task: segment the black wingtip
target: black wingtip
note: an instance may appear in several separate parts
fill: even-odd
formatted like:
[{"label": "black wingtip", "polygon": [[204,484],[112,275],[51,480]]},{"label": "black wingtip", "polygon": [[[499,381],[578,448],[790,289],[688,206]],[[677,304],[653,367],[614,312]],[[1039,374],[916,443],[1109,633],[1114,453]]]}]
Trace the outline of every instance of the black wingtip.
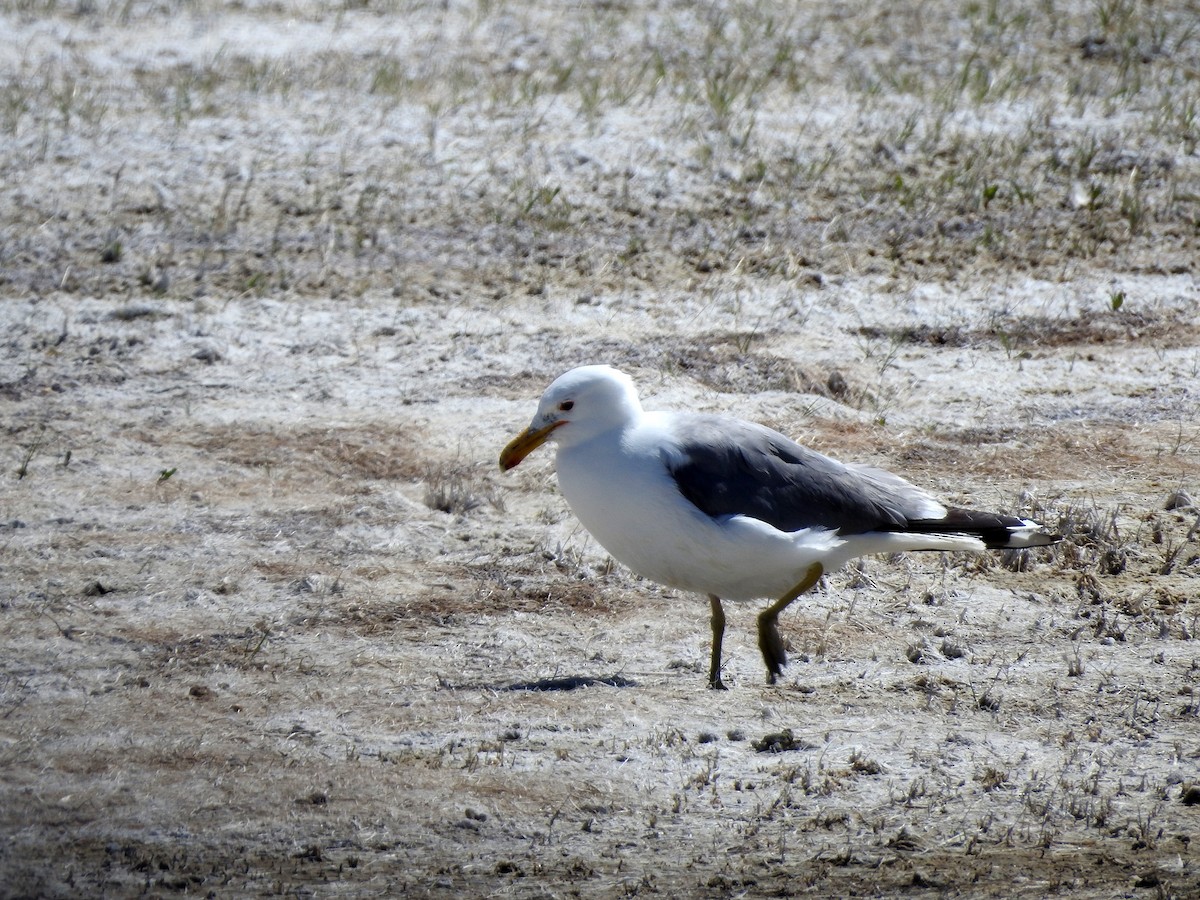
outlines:
[{"label": "black wingtip", "polygon": [[1033,548],[1052,545],[1062,540],[1061,535],[1045,531],[1045,526],[1034,521],[1001,514],[952,507],[942,519],[910,521],[904,530],[908,531],[935,534],[964,534],[978,537],[988,549],[996,550]]}]

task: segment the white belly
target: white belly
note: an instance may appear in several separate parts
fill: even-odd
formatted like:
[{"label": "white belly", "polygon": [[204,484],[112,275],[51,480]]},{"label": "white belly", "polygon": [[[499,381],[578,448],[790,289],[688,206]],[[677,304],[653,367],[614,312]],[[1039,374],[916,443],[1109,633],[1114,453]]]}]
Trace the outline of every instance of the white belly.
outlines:
[{"label": "white belly", "polygon": [[826,560],[830,569],[842,540],[823,528],[785,534],[764,523],[738,516],[715,521],[682,497],[656,450],[639,451],[636,433],[626,438],[628,446],[623,449],[612,442],[606,446],[601,440],[558,450],[557,465],[560,488],[579,521],[614,558],[648,579],[677,588],[716,595],[726,599],[779,598],[798,583],[815,560]]}]

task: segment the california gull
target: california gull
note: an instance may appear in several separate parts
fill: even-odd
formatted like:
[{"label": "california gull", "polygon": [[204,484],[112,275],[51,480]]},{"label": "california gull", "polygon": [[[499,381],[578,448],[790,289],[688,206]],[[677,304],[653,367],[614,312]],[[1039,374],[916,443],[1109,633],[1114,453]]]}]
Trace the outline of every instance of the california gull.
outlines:
[{"label": "california gull", "polygon": [[899,476],[872,466],[842,463],[800,445],[770,428],[738,419],[690,412],[646,412],[630,377],[607,365],[588,365],[564,373],[545,390],[530,426],[506,446],[499,457],[502,470],[512,469],[543,442],[555,441],[558,484],[576,518],[614,558],[655,583],[709,595],[713,637],[708,684],[721,690],[721,649],[726,617],[720,600],[775,599],[758,617],[759,643],[771,683],[780,675],[787,658],[777,624],[779,613],[828,573],[863,555],[909,551],[975,551],[1046,546],[1059,539],[1036,522],[1006,515],[949,507]]}]

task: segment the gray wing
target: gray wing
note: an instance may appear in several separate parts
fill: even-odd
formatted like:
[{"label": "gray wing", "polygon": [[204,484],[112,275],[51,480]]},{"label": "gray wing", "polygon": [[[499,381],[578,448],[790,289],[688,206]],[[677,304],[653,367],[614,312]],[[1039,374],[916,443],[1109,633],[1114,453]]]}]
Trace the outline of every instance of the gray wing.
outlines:
[{"label": "gray wing", "polygon": [[685,498],[709,516],[747,515],[787,532],[818,526],[845,534],[905,530],[915,522],[941,519],[948,511],[929,495],[899,477],[877,468],[844,464],[798,444],[765,426],[717,416],[683,415],[675,423],[676,449],[664,455],[664,462]]}]

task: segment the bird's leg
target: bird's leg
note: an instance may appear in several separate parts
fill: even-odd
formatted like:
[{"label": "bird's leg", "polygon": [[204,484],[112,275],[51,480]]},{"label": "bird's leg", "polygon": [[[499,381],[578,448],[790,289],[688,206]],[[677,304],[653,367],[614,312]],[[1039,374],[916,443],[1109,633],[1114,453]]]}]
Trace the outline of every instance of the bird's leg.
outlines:
[{"label": "bird's leg", "polygon": [[709,677],[709,688],[716,690],[726,690],[720,675],[723,637],[726,621],[724,611],[719,597],[710,593],[709,598],[712,612],[710,621],[713,635]]},{"label": "bird's leg", "polygon": [[782,675],[782,668],[787,662],[783,641],[778,629],[778,615],[796,599],[815,585],[825,572],[821,563],[817,562],[810,566],[802,580],[786,594],[758,615],[759,646],[768,670],[768,684],[775,684],[778,676]]}]

